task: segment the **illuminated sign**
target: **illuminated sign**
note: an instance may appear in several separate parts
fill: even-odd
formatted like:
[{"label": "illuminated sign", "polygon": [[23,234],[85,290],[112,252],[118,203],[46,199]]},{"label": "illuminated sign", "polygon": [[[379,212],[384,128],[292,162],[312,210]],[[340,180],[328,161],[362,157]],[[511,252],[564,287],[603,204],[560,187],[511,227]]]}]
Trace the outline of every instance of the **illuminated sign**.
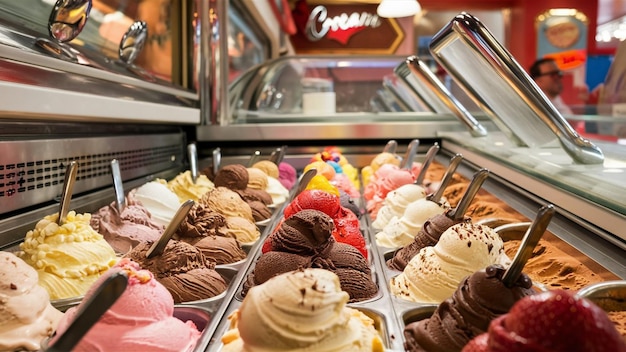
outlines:
[{"label": "illuminated sign", "polygon": [[310,4],[302,0],[297,3],[293,12],[293,16],[298,32],[291,37],[292,43],[297,53],[356,53],[379,54],[393,54],[404,38],[404,33],[395,19],[379,17],[376,13],[377,4],[339,5],[328,5]]}]

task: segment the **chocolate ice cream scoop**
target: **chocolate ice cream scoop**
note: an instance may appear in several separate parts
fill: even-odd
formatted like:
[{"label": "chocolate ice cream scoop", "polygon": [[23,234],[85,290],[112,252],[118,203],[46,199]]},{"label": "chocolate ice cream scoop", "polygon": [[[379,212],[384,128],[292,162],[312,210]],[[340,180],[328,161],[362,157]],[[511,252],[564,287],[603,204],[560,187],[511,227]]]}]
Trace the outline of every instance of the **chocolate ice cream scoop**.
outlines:
[{"label": "chocolate ice cream scoop", "polygon": [[230,164],[232,165],[227,165],[220,168],[215,176],[214,181],[215,187],[220,187],[220,186],[228,188],[232,190],[242,190],[246,189],[248,184],[249,178],[248,171],[244,165],[238,164]]},{"label": "chocolate ice cream scoop", "polygon": [[285,220],[278,229],[267,238],[263,248],[271,248],[269,250],[293,253],[304,255],[312,255],[324,251],[334,240],[332,236],[332,232],[334,224],[331,218],[320,211],[309,209],[297,212]]},{"label": "chocolate ice cream scoop", "polygon": [[265,282],[276,275],[289,271],[307,268],[319,268],[329,270],[337,274],[340,278],[341,286],[350,296],[350,301],[355,302],[371,298],[378,292],[378,288],[371,276],[371,272],[366,259],[358,249],[351,245],[337,242],[332,234],[334,226],[333,220],[326,214],[320,211],[311,209],[306,209],[295,213],[284,220],[279,226],[264,242],[261,256],[257,259],[254,269],[248,276],[244,283],[242,295],[246,294],[251,287]]},{"label": "chocolate ice cream scoop", "polygon": [[229,236],[226,228],[227,224],[226,218],[222,215],[214,211],[202,203],[196,203],[179,226],[173,238],[193,245],[199,249],[207,259],[218,264],[227,264],[236,262],[245,259],[247,255],[242,248],[240,243],[234,238]]},{"label": "chocolate ice cream scoop", "polygon": [[460,351],[473,338],[486,331],[491,321],[497,317],[508,312],[515,302],[526,296],[532,295],[536,292],[531,288],[532,282],[526,274],[519,275],[513,286],[507,287],[503,281],[505,270],[501,265],[497,264],[476,272],[464,279],[452,296],[440,304],[430,318],[408,324],[404,330],[406,351]]},{"label": "chocolate ice cream scoop", "polygon": [[203,237],[213,235],[219,235],[224,236],[225,232],[221,229],[226,226],[226,220],[225,216],[211,209],[207,204],[198,202],[194,205],[180,224],[173,237],[175,239],[199,237]]},{"label": "chocolate ice cream scoop", "polygon": [[152,245],[151,241],[141,243],[130,251],[125,256],[140,264],[140,266],[152,272],[157,280],[167,288],[174,298],[175,303],[187,302],[214,297],[226,290],[227,284],[220,274],[214,270],[215,263],[207,260],[200,250],[192,245],[181,241],[170,240],[161,254],[150,258],[146,258],[146,253]]},{"label": "chocolate ice cream scoop", "polygon": [[242,199],[247,202],[258,201],[262,202],[266,205],[270,205],[273,203],[271,195],[267,191],[263,190],[255,189],[251,188],[247,188],[243,190],[235,190],[235,192],[239,194]]},{"label": "chocolate ice cream scoop", "polygon": [[267,205],[262,202],[258,201],[252,201],[248,202],[249,207],[250,206],[254,220],[257,222],[269,219],[272,215],[272,212]]}]

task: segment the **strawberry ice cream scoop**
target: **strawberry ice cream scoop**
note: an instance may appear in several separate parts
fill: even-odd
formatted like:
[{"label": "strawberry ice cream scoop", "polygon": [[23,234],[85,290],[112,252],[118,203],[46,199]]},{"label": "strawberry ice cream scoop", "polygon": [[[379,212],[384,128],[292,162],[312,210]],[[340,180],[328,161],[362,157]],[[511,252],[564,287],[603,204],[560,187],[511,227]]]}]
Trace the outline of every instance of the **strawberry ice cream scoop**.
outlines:
[{"label": "strawberry ice cream scoop", "polygon": [[[404,185],[412,183],[415,181],[414,175],[408,170],[389,165],[389,168],[386,164],[378,171],[379,176],[367,186],[366,192],[364,194],[367,201],[366,208],[373,220],[375,220],[377,213],[383,205],[383,203],[388,193]],[[386,172],[379,173],[384,170]]]},{"label": "strawberry ice cream scoop", "polygon": [[572,291],[560,290],[552,290],[524,298],[516,303],[508,313],[496,319],[490,324],[488,332],[480,335],[465,346],[462,351],[467,352],[479,351],[484,352],[522,352],[547,351],[558,352],[563,351],[574,352],[578,351],[593,352],[613,351],[618,352],[626,351],[626,344],[605,311],[587,299],[575,295]]}]

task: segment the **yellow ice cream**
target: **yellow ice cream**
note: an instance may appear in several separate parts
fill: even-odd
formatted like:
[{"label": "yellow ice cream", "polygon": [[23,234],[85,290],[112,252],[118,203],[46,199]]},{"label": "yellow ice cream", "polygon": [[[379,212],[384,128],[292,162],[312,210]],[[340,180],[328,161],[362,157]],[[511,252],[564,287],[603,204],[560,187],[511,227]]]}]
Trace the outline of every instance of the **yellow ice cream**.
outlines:
[{"label": "yellow ice cream", "polygon": [[286,273],[272,278],[265,283],[251,288],[239,309],[229,316],[230,328],[222,338],[224,352],[243,351],[253,352],[258,351],[384,351],[381,337],[375,328],[373,320],[358,310],[346,306],[350,295],[341,289],[338,277],[332,272],[322,269],[306,269]]},{"label": "yellow ice cream", "polygon": [[336,172],[334,168],[330,165],[324,161],[313,161],[315,162],[310,163],[304,167],[303,172],[304,173],[311,169],[316,169],[317,175],[322,175],[328,179],[328,180],[332,180],[335,176]]},{"label": "yellow ice cream", "polygon": [[321,190],[338,196],[340,195],[339,190],[335,186],[331,184],[329,180],[325,177],[321,175],[315,175],[309,182],[306,188],[308,190]]},{"label": "yellow ice cream", "polygon": [[[180,174],[170,181],[165,183],[169,189],[177,195],[181,203],[185,202],[190,199],[196,201],[197,201],[207,192],[215,188],[214,184],[206,177],[208,176],[202,174],[197,176],[195,184],[191,175],[191,171],[188,170]],[[160,182],[164,183],[164,180],[159,180]]]},{"label": "yellow ice cream", "polygon": [[47,216],[38,222],[35,228],[26,234],[24,242],[19,245],[21,250],[17,255],[37,270],[39,277],[39,284],[47,290],[52,300],[82,296],[97,279],[103,273],[115,264],[117,260],[114,251],[104,238],[90,227],[91,214],[77,214],[70,210],[62,227],[57,224],[58,213]]}]

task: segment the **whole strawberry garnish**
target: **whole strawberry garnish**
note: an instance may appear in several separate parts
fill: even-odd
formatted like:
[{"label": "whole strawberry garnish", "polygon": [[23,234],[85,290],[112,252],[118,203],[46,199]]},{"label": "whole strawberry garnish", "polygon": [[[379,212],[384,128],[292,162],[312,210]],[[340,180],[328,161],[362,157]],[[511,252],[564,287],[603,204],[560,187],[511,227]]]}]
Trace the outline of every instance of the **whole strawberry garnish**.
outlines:
[{"label": "whole strawberry garnish", "polygon": [[489,337],[488,333],[483,333],[473,338],[469,343],[464,346],[462,352],[485,352],[489,351],[488,346],[488,341]]},{"label": "whole strawberry garnish", "polygon": [[580,352],[626,351],[626,343],[622,338],[614,325],[603,310],[589,300],[579,297],[570,291],[560,290],[554,290],[526,297],[515,304],[507,314],[493,321],[489,328],[489,351],[557,351]]}]

